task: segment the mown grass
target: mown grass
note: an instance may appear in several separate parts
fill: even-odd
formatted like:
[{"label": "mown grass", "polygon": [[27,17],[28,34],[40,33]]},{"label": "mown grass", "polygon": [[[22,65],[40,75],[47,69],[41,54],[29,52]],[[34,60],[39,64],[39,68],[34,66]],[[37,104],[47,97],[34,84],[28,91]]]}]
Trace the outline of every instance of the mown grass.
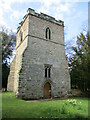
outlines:
[{"label": "mown grass", "polygon": [[[6,93],[2,93],[2,117],[5,118],[88,118],[88,98],[81,98],[77,97],[75,98],[76,102],[76,104],[73,104],[66,101],[68,100],[58,100],[44,101],[32,102],[19,99],[16,98],[14,93],[10,92],[4,92]],[[90,100],[89,101],[90,103]]]}]

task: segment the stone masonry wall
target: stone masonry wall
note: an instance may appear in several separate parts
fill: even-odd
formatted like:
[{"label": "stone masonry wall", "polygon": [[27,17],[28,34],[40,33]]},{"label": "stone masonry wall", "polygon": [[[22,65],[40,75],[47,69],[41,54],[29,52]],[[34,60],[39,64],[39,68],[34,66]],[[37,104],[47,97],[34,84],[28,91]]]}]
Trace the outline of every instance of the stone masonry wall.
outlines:
[{"label": "stone masonry wall", "polygon": [[16,58],[15,71],[14,84],[14,91],[17,92],[18,92],[18,87],[19,79],[19,75],[22,65],[22,55],[25,50],[27,47],[28,38],[25,38],[25,39],[17,50],[16,53]]},{"label": "stone masonry wall", "polygon": [[[11,63],[14,65],[11,65],[10,70],[11,70],[10,73],[9,77],[10,76],[8,79],[8,91],[11,90],[9,91],[13,91],[17,93],[18,91],[19,76],[19,74],[22,64],[22,55],[25,50],[27,47],[28,36],[27,38],[29,25],[28,22],[29,24],[29,19],[27,16],[27,18],[20,29],[17,33],[16,48],[16,55],[15,62]],[[20,33],[21,29],[23,32],[23,40],[21,43],[20,38]],[[15,67],[13,71],[12,70],[12,66],[14,66]],[[12,80],[11,78],[12,76]],[[14,89],[11,89],[12,88]]]},{"label": "stone masonry wall", "polygon": [[[29,29],[28,42],[28,46],[26,50],[23,54],[22,61],[22,68],[20,72],[19,82],[19,86],[18,97],[26,99],[35,99],[44,98],[44,85],[47,81],[50,82],[51,86],[51,93],[52,97],[60,97],[68,94],[70,90],[70,78],[68,70],[67,62],[65,56],[64,37],[64,30],[63,26],[59,26],[48,21],[44,20],[41,19],[34,16],[30,15],[29,20]],[[44,76],[45,72],[44,65],[46,64],[48,64],[52,65],[51,70],[51,77],[50,79],[46,79]],[[46,40],[45,37],[45,28],[49,26],[50,27],[51,33],[51,40]]]},{"label": "stone masonry wall", "polygon": [[15,56],[10,66],[10,73],[8,79],[8,86],[7,87],[8,91],[13,91],[14,89],[14,80],[15,68],[16,56]]},{"label": "stone masonry wall", "polygon": [[[64,29],[63,22],[58,23],[55,19],[46,15],[45,14],[36,14],[34,10],[28,9],[32,12],[31,13],[29,12],[24,19],[24,20],[19,28],[17,33],[16,50],[16,55],[15,62],[13,62],[10,69],[11,69],[9,77],[8,90],[12,90],[17,93],[15,94],[19,97],[25,99],[37,99],[44,98],[44,86],[46,82],[49,82],[51,85],[51,96],[54,97],[61,97],[67,95],[70,91],[70,79],[67,62],[65,56],[64,36]],[[49,78],[45,78],[45,65],[47,64],[51,65],[51,77]],[[46,39],[45,34],[46,28],[49,27],[51,32],[51,39]],[[21,30],[23,33],[23,40],[21,43],[20,38],[20,34]],[[12,73],[12,66],[15,66]],[[44,15],[47,17],[45,19],[44,16]],[[48,20],[46,19],[47,18],[48,18]]]}]

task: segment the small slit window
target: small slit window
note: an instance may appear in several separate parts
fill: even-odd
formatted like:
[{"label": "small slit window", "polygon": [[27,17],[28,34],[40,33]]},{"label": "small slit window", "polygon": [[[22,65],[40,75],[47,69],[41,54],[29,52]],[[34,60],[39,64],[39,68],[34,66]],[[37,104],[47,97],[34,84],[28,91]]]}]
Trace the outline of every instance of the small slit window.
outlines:
[{"label": "small slit window", "polygon": [[51,68],[48,68],[48,76],[50,79],[50,76],[51,72],[50,74]]},{"label": "small slit window", "polygon": [[45,68],[45,78],[47,78],[47,68]]},{"label": "small slit window", "polygon": [[51,39],[51,32],[48,26],[46,29],[46,39]]},{"label": "small slit window", "polygon": [[20,39],[21,43],[23,39],[23,33],[24,32],[20,31]]}]

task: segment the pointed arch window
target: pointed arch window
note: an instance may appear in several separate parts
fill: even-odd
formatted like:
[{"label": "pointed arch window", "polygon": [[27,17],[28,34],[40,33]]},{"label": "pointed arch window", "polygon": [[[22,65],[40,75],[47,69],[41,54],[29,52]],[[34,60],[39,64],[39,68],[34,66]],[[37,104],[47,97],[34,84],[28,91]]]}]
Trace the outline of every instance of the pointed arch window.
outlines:
[{"label": "pointed arch window", "polygon": [[47,27],[46,30],[46,39],[51,39],[51,32],[49,27]]}]

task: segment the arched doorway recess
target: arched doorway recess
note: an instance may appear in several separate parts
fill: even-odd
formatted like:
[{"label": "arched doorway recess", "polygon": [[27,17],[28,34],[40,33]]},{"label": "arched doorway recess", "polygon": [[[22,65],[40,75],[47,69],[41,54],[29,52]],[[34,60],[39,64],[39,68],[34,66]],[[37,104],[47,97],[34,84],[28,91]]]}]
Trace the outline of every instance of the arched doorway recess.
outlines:
[{"label": "arched doorway recess", "polygon": [[51,84],[48,82],[46,82],[44,86],[44,97],[47,98],[51,98]]}]

